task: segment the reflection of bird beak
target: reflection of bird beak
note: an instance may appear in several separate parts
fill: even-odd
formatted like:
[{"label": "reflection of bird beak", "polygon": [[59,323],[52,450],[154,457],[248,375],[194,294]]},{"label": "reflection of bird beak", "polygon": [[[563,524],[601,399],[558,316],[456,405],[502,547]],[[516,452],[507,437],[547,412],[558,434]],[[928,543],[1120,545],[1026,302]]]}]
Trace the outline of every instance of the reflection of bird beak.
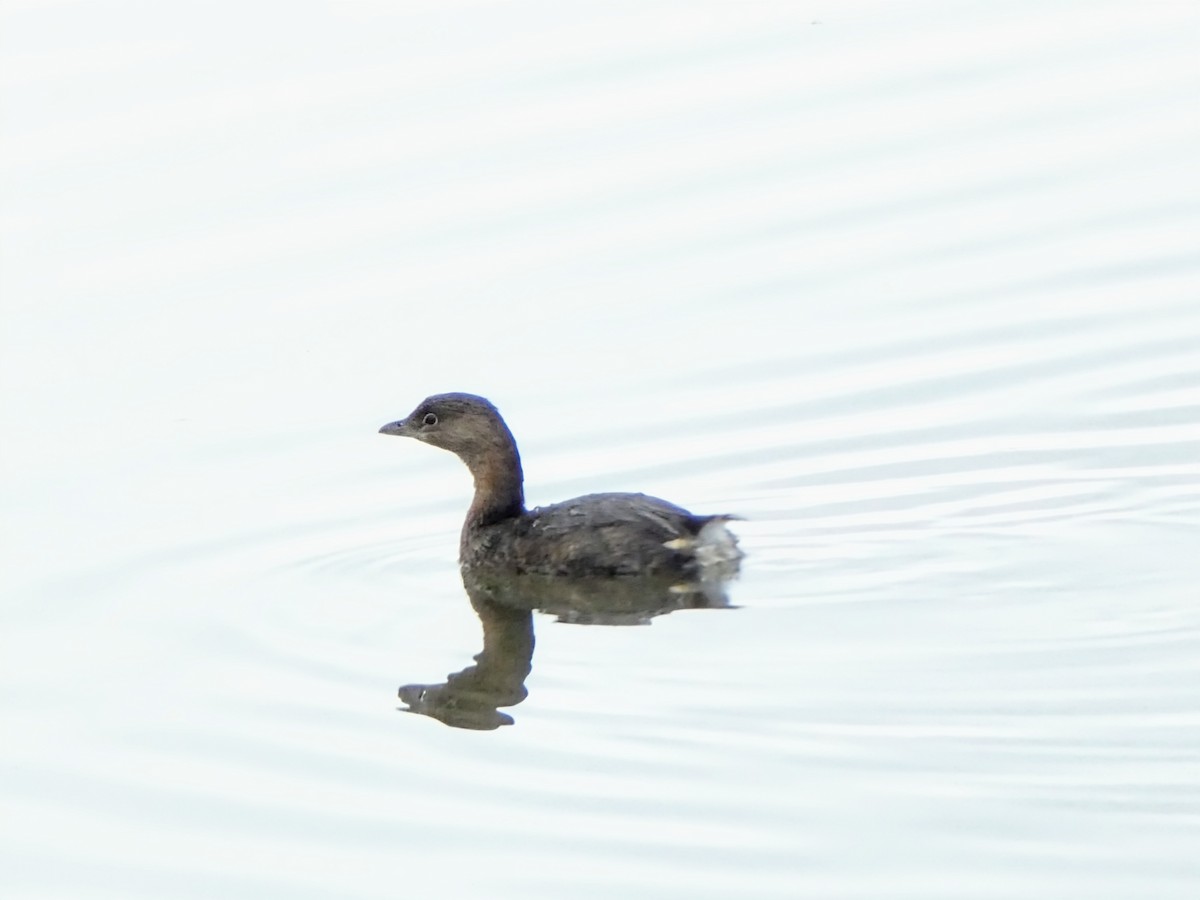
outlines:
[{"label": "reflection of bird beak", "polygon": [[386,424],[379,429],[379,433],[387,435],[394,435],[401,436],[405,435],[405,428],[406,424],[405,420],[398,420],[393,422]]}]

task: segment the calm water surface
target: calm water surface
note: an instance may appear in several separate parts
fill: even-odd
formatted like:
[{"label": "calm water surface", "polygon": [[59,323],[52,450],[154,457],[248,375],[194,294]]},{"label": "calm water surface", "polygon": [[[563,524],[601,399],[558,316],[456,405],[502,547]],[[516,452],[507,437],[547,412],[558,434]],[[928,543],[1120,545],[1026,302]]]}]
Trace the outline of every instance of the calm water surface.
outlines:
[{"label": "calm water surface", "polygon": [[[1200,140],[1197,16],[1189,4],[1035,3],[568,5],[319,5],[220,4],[195,13],[158,4],[13,4],[6,16],[2,374],[4,727],[0,856],[4,897],[1195,898],[1200,887]],[[508,665],[500,715],[466,729],[402,711],[400,685],[437,686],[476,663],[485,639],[454,559],[470,478],[452,455],[375,434],[430,392],[483,392],[503,410],[523,449],[531,504],[602,490],[647,490],[702,512],[735,512],[747,560],[725,607],[620,617],[484,618]]]}]

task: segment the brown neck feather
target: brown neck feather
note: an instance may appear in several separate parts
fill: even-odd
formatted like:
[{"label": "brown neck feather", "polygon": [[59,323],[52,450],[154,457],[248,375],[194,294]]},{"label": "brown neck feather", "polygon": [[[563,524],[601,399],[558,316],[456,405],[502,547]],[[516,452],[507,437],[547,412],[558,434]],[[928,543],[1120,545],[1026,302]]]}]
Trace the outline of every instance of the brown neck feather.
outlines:
[{"label": "brown neck feather", "polygon": [[520,460],[515,447],[510,441],[506,446],[496,446],[486,455],[469,463],[475,486],[475,496],[466,518],[467,527],[493,524],[504,519],[518,516],[524,511],[523,476]]}]

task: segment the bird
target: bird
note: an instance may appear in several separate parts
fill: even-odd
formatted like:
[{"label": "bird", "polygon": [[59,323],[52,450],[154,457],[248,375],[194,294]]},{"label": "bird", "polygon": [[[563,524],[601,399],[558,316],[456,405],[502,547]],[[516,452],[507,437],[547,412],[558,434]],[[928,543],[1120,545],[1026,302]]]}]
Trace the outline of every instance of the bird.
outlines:
[{"label": "bird", "polygon": [[690,578],[727,578],[736,573],[743,554],[726,523],[739,517],[726,514],[698,515],[665,500],[640,493],[595,493],[528,510],[524,501],[524,474],[515,438],[497,408],[482,396],[454,391],[426,397],[408,416],[380,427],[381,434],[408,437],[457,454],[474,479],[474,495],[460,533],[459,560],[463,572],[487,568],[514,574],[601,576],[676,574]]}]

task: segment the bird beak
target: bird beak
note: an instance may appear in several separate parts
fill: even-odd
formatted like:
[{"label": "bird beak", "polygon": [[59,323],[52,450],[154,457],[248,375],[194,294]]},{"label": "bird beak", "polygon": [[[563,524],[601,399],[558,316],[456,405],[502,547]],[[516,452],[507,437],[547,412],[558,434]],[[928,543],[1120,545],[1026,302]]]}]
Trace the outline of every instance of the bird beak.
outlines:
[{"label": "bird beak", "polygon": [[379,429],[379,433],[387,435],[391,435],[402,436],[406,434],[406,421],[402,419],[386,424]]}]

